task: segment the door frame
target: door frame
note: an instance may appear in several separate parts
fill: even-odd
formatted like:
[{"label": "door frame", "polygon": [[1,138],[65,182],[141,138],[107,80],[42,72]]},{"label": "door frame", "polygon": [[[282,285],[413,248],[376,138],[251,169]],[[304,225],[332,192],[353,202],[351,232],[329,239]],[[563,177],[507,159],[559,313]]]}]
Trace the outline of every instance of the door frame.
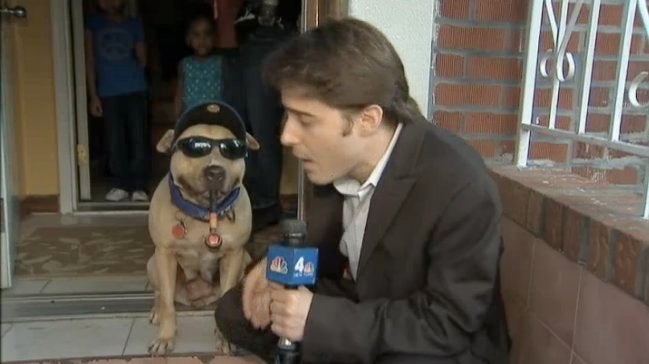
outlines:
[{"label": "door frame", "polygon": [[59,205],[61,214],[72,213],[78,210],[78,182],[76,164],[76,142],[75,123],[77,115],[75,111],[76,99],[74,89],[74,76],[72,46],[72,42],[70,10],[70,1],[49,0],[51,19],[53,60],[54,66],[55,96],[58,152]]},{"label": "door frame", "polygon": [[[10,48],[14,48],[16,40],[14,36],[15,29],[11,23],[23,21],[10,15],[0,14],[0,201],[2,201],[0,208],[0,288],[8,288],[12,286],[14,279],[14,259],[16,248],[20,235],[20,218],[18,197],[19,179],[16,175],[16,160],[18,153],[16,141],[17,133],[14,115],[15,96],[14,77],[15,57],[10,57]],[[0,6],[7,7],[15,4],[5,1]]]}]

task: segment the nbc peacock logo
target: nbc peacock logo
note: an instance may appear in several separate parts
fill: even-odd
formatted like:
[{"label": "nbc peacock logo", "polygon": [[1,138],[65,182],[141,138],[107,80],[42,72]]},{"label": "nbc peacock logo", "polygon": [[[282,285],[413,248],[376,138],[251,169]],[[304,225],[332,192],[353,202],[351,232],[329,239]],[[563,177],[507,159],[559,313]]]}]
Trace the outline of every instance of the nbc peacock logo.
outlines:
[{"label": "nbc peacock logo", "polygon": [[270,270],[277,273],[286,274],[288,270],[287,268],[287,264],[286,260],[282,257],[280,256],[276,256],[272,261],[270,266]]}]

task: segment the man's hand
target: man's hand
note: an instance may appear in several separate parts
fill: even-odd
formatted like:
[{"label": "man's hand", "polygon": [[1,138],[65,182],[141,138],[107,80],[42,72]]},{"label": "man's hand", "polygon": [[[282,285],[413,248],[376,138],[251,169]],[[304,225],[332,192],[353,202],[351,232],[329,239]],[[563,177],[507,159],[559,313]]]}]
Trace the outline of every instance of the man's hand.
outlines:
[{"label": "man's hand", "polygon": [[90,98],[90,102],[89,107],[91,115],[92,115],[96,117],[101,117],[103,113],[102,105],[99,97],[94,96]]},{"label": "man's hand", "polygon": [[313,293],[302,286],[295,290],[285,289],[283,286],[272,283],[271,286],[271,293],[270,318],[272,322],[271,329],[278,336],[294,341],[302,341],[307,318],[313,297]]},{"label": "man's hand", "polygon": [[242,299],[244,315],[251,323],[255,328],[262,329],[267,327],[270,323],[270,290],[269,283],[265,276],[266,272],[266,258],[257,264],[244,278]]}]

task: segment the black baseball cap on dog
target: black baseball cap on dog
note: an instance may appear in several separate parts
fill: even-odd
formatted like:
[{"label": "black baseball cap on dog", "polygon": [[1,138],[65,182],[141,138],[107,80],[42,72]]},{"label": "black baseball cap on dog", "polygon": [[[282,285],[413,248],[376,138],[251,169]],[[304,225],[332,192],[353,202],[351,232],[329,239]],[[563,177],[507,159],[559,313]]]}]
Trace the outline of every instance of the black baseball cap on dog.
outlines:
[{"label": "black baseball cap on dog", "polygon": [[222,126],[228,129],[234,134],[236,138],[245,142],[246,138],[246,130],[242,119],[233,107],[226,103],[221,101],[212,101],[199,104],[188,109],[181,115],[174,129],[174,143],[186,128],[196,125],[217,125]]}]

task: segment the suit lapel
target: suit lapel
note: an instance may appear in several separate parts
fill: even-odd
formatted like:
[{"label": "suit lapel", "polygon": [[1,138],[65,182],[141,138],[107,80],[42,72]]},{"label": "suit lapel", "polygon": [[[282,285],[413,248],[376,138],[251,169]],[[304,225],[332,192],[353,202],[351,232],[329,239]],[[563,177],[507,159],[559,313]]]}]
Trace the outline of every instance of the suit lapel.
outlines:
[{"label": "suit lapel", "polygon": [[412,122],[404,124],[401,133],[372,197],[363,239],[358,269],[358,277],[378,243],[385,234],[416,180],[416,165],[423,139],[424,132],[421,123],[426,121],[413,120]]}]

